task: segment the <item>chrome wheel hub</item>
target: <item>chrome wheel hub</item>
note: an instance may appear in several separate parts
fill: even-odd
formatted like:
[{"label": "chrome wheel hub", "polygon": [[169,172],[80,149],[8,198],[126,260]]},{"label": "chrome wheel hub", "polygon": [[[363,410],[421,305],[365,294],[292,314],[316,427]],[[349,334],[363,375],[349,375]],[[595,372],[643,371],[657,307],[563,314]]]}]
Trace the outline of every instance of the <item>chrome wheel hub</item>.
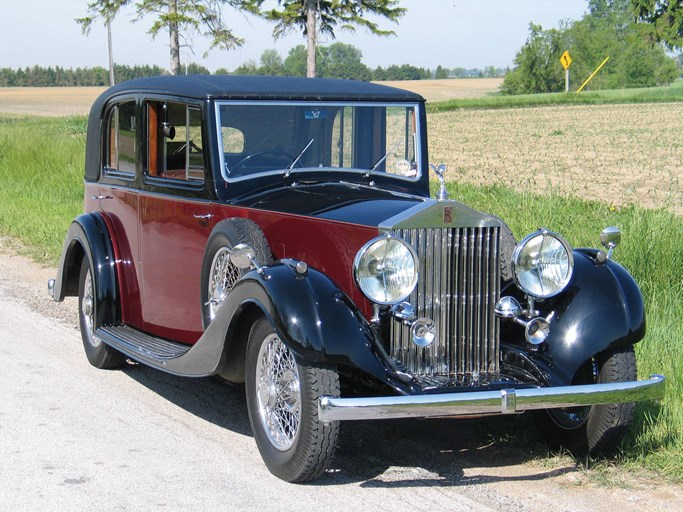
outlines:
[{"label": "chrome wheel hub", "polygon": [[259,351],[255,376],[259,418],[270,443],[278,450],[283,451],[290,449],[295,443],[298,437],[301,414],[301,389],[298,368],[293,355],[275,333],[267,336]]},{"label": "chrome wheel hub", "polygon": [[93,282],[90,270],[88,269],[85,279],[83,295],[81,302],[81,312],[85,326],[89,343],[95,348],[99,347],[101,342],[98,338],[94,336],[94,291]]},{"label": "chrome wheel hub", "polygon": [[234,285],[240,279],[239,269],[232,264],[229,258],[231,250],[226,247],[221,247],[214,256],[209,275],[207,295],[209,301],[205,304],[209,307],[209,319],[213,321],[219,308],[226,299],[228,294]]}]

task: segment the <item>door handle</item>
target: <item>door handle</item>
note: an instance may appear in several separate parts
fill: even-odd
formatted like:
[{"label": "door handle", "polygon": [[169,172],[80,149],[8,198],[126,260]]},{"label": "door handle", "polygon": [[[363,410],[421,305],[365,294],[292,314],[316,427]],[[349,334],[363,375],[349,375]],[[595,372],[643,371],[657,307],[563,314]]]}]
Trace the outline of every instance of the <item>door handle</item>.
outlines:
[{"label": "door handle", "polygon": [[93,195],[92,194],[91,199],[94,200],[113,199],[113,196],[103,195]]},{"label": "door handle", "polygon": [[213,214],[209,214],[193,214],[193,216],[195,219],[202,220],[207,220],[212,218],[213,216]]}]

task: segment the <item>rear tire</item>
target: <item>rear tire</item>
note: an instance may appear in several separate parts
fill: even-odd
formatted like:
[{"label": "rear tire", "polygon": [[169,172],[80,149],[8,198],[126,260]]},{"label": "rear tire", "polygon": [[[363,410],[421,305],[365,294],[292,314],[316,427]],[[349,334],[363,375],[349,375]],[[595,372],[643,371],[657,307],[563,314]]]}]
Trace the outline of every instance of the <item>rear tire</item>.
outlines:
[{"label": "rear tire", "polygon": [[97,301],[95,292],[96,286],[87,256],[84,257],[81,264],[79,279],[79,324],[84,348],[88,361],[94,366],[101,369],[115,368],[123,365],[126,359],[124,355],[100,340],[95,334],[95,325]]},{"label": "rear tire", "polygon": [[[534,419],[541,433],[553,447],[564,447],[575,455],[588,454],[594,456],[611,452],[618,446],[627,432],[633,419],[635,407],[635,403],[621,403],[557,409],[550,409],[535,412]],[[636,359],[632,346],[604,352],[588,360],[577,372],[572,382],[574,385],[585,384],[633,381],[637,379]]]},{"label": "rear tire", "polygon": [[334,454],[339,434],[339,422],[322,423],[318,417],[318,401],[322,395],[339,397],[339,381],[337,372],[332,368],[307,363],[301,364],[296,362],[294,355],[282,341],[267,318],[261,318],[252,325],[247,350],[245,388],[250,421],[255,440],[266,466],[277,477],[288,482],[305,482],[319,477],[329,466]]}]

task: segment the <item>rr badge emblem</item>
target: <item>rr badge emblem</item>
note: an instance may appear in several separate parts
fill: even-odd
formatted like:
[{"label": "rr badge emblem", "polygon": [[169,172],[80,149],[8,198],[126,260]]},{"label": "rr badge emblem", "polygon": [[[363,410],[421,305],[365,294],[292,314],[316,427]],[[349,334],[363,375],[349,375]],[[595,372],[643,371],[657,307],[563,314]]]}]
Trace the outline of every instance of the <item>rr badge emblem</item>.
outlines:
[{"label": "rr badge emblem", "polygon": [[453,211],[452,207],[448,206],[447,206],[443,208],[443,220],[444,224],[451,224],[453,221],[452,215]]}]

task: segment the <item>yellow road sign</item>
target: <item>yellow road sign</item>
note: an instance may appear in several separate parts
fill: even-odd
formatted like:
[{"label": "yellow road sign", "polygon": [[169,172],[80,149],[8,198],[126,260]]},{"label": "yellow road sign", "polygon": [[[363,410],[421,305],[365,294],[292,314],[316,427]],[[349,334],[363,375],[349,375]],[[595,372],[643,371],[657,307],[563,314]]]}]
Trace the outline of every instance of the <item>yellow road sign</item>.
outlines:
[{"label": "yellow road sign", "polygon": [[572,60],[568,52],[569,51],[565,51],[560,58],[560,61],[563,66],[565,70],[567,70],[571,64]]}]

